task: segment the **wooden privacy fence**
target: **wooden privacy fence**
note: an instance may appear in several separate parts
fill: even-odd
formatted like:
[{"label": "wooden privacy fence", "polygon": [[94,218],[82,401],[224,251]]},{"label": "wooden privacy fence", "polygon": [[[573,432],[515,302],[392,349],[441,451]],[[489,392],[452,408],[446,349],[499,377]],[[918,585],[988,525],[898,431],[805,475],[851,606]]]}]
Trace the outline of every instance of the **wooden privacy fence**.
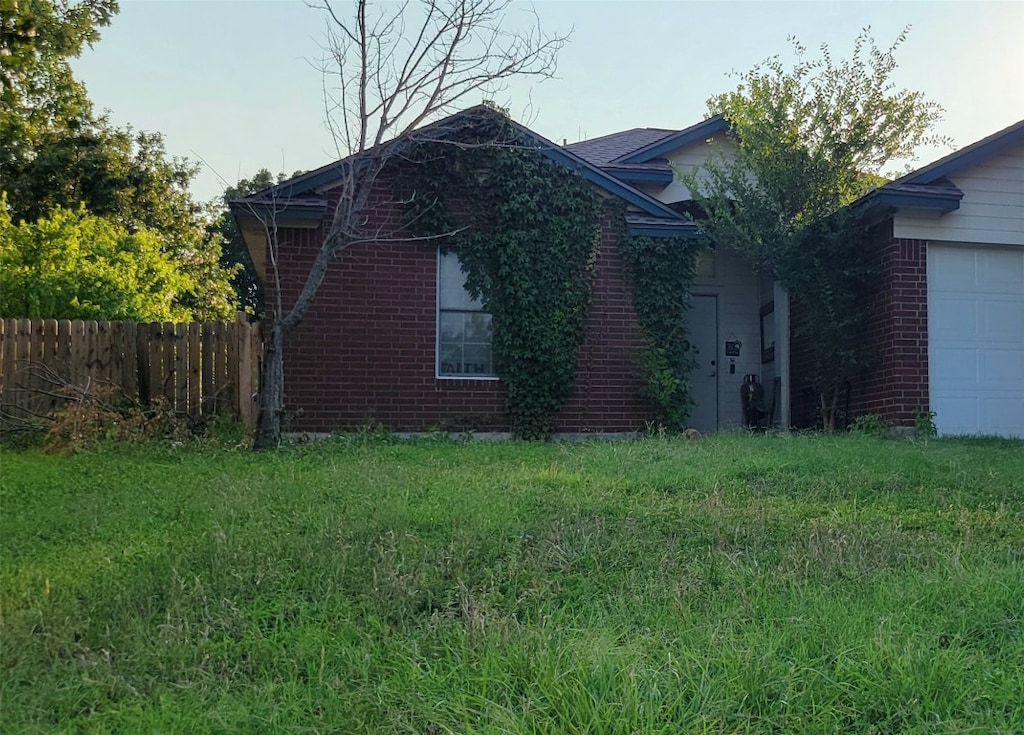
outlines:
[{"label": "wooden privacy fence", "polygon": [[16,421],[45,415],[66,403],[76,388],[91,390],[105,385],[114,388],[128,398],[146,403],[161,395],[174,409],[197,420],[214,415],[235,415],[248,429],[255,427],[262,339],[261,324],[248,322],[241,316],[233,323],[141,323],[108,321],[0,319],[0,421]]}]

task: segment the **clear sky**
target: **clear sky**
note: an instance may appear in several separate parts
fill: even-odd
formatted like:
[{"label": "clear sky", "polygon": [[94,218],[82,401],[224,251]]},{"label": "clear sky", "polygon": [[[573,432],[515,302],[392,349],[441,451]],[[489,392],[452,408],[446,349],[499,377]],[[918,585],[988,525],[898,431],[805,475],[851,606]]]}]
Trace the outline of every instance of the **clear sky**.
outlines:
[{"label": "clear sky", "polygon": [[[572,142],[634,127],[682,128],[703,119],[709,96],[736,87],[728,72],[747,70],[771,55],[788,55],[790,34],[812,49],[827,42],[835,59],[848,57],[857,31],[868,25],[880,46],[888,46],[907,24],[911,35],[897,53],[896,84],[923,92],[947,109],[937,132],[951,137],[957,146],[966,145],[1024,118],[1024,0],[913,0],[818,2],[646,0],[538,0],[533,4],[545,29],[573,35],[559,57],[558,78],[539,84],[513,84],[495,99],[520,120],[551,140]],[[320,73],[309,63],[321,55],[323,17],[297,0],[121,0],[121,11],[100,41],[73,64],[98,109],[107,109],[115,123],[164,133],[169,153],[205,161],[207,166],[192,187],[197,198],[213,198],[229,183],[263,168],[289,172],[322,166],[337,157],[324,123]],[[944,155],[949,149],[922,150],[919,165]]]}]

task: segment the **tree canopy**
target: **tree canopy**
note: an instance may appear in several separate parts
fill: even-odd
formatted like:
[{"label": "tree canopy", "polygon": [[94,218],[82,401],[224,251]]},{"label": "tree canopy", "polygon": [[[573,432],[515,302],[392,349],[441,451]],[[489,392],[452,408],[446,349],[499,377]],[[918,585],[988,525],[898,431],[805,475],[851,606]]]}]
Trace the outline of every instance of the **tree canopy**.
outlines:
[{"label": "tree canopy", "polygon": [[116,0],[3,0],[0,4],[0,149],[0,181],[8,188],[13,174],[33,156],[43,137],[58,131],[76,131],[88,125],[92,115],[92,107],[84,86],[73,76],[69,61],[99,39],[101,28],[109,25],[119,8]]},{"label": "tree canopy", "polygon": [[856,37],[852,58],[835,63],[827,46],[822,46],[818,58],[809,58],[805,48],[793,39],[796,62],[790,69],[776,56],[740,76],[737,89],[709,99],[709,110],[726,118],[736,145],[734,158],[713,158],[700,178],[693,172],[680,172],[704,214],[696,220],[700,229],[712,242],[727,245],[743,253],[757,268],[779,279],[796,303],[794,330],[807,336],[814,349],[812,364],[806,366],[821,397],[822,419],[826,428],[834,428],[840,390],[876,357],[863,348],[871,314],[866,307],[876,284],[876,259],[868,246],[866,228],[852,205],[883,180],[883,170],[899,159],[909,159],[922,144],[942,141],[930,132],[943,113],[940,106],[917,92],[894,87],[895,51],[907,37],[905,30],[888,49],[879,49],[867,29]]},{"label": "tree canopy", "polygon": [[[198,169],[194,163],[167,154],[161,134],[116,127],[104,117],[95,117],[84,86],[73,75],[68,61],[99,39],[99,30],[109,24],[119,8],[116,0],[5,0],[0,8],[0,55],[3,59],[0,85],[0,189],[6,194],[5,213],[12,222],[6,231],[10,238],[24,222],[42,232],[81,208],[91,216],[105,219],[113,231],[143,235],[158,241],[162,257],[173,263],[183,278],[177,279],[171,311],[181,318],[210,319],[231,318],[238,307],[230,281],[235,269],[220,264],[220,236],[207,230],[206,211],[191,198],[188,188]],[[72,261],[72,248],[90,248],[89,241],[65,243]],[[66,302],[56,294],[37,303],[58,305]],[[121,318],[100,309],[96,318]],[[43,316],[66,317],[72,312],[57,312]],[[107,254],[97,251],[94,258],[104,260]],[[83,299],[90,285],[82,281]],[[54,231],[71,234],[65,225]],[[4,316],[24,316],[6,311]]]}]

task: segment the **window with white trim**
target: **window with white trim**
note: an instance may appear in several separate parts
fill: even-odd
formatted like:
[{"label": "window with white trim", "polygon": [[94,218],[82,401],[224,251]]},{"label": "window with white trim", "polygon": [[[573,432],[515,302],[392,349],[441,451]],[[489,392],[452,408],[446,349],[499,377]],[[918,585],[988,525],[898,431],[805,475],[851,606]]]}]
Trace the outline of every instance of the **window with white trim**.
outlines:
[{"label": "window with white trim", "polygon": [[438,262],[437,297],[437,363],[436,368],[438,377],[463,378],[495,378],[492,354],[492,340],[491,315],[484,311],[482,303],[470,296],[465,287],[465,277],[456,253],[439,253]]}]

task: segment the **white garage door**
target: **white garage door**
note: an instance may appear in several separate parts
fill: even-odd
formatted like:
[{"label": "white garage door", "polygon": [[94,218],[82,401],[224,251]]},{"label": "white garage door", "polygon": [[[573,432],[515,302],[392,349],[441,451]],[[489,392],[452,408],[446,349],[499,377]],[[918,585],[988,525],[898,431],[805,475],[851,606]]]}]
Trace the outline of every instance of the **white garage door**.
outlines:
[{"label": "white garage door", "polygon": [[989,434],[1024,437],[1024,248],[939,245],[932,243],[928,247],[929,383],[931,407],[936,413],[936,424],[941,434]]}]

